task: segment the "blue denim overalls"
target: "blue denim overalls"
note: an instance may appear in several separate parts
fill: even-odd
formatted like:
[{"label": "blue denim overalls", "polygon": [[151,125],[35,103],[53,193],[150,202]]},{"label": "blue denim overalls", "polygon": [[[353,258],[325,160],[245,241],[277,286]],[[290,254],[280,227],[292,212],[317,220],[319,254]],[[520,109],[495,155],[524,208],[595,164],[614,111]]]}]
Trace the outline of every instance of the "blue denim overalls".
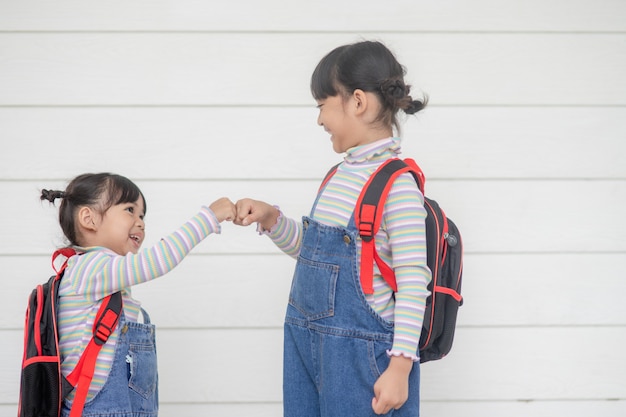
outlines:
[{"label": "blue denim overalls", "polygon": [[[158,413],[158,380],[155,335],[155,326],[151,324],[148,314],[142,309],[144,323],[130,322],[126,320],[123,312],[118,323],[120,334],[116,343],[114,361],[106,383],[94,398],[84,404],[83,417],[93,416],[104,417],[156,417]],[[63,417],[69,416],[71,404],[64,401],[62,412]]]},{"label": "blue denim overalls", "polygon": [[[284,417],[360,417],[375,416],[371,406],[374,383],[391,362],[385,351],[392,348],[394,325],[382,318],[370,307],[362,291],[359,279],[356,244],[355,239],[357,234],[353,217],[347,228],[323,225],[309,217],[303,217],[302,244],[293,279],[284,327],[284,376],[283,385]],[[387,416],[406,416],[415,417],[419,415],[419,385],[420,371],[418,361],[409,375],[409,400],[398,410],[392,410]]]}]

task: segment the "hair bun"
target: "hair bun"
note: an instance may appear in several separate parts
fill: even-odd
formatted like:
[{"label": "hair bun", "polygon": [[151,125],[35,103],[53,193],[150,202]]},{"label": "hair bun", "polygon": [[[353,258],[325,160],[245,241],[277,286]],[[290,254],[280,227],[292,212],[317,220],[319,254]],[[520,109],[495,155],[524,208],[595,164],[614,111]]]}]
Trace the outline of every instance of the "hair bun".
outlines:
[{"label": "hair bun", "polygon": [[403,99],[409,92],[409,88],[400,80],[386,80],[382,82],[380,87],[383,97],[392,104],[397,101]]}]

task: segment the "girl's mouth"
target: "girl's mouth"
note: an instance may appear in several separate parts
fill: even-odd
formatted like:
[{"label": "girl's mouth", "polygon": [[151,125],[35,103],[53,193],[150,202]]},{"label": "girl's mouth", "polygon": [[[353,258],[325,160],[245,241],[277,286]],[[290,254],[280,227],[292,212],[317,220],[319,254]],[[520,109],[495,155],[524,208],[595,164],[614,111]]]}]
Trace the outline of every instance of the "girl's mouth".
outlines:
[{"label": "girl's mouth", "polygon": [[141,245],[141,237],[133,234],[134,235],[130,235],[130,239],[134,241],[138,247]]}]

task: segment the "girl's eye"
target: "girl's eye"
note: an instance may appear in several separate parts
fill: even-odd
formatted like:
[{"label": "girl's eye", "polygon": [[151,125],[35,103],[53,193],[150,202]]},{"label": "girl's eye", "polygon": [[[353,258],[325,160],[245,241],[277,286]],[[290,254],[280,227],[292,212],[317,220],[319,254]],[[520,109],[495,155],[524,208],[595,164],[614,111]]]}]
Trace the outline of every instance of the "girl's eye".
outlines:
[{"label": "girl's eye", "polygon": [[134,213],[134,207],[130,206],[131,207],[128,207],[125,209],[131,213]]}]

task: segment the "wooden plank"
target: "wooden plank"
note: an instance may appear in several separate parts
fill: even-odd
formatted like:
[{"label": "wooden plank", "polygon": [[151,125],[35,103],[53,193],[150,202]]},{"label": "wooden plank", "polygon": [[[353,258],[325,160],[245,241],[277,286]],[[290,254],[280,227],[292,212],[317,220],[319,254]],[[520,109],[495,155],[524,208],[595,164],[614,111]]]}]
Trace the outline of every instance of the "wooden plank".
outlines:
[{"label": "wooden plank", "polygon": [[[606,417],[623,417],[626,412],[626,401],[531,401],[517,402],[513,401],[491,402],[433,402],[425,400],[421,402],[420,411],[421,415],[427,416],[472,417],[497,416],[518,417],[552,417],[556,416],[583,417],[595,415]],[[274,417],[282,414],[282,404],[238,404],[216,405],[208,404],[193,405],[167,404],[160,405],[159,415],[163,417],[176,417],[182,415],[223,415],[247,417],[253,415],[257,417]]]},{"label": "wooden plank", "polygon": [[[459,326],[574,326],[578,325],[593,326],[622,326],[626,324],[626,308],[621,300],[626,286],[623,278],[626,267],[626,253],[604,254],[537,254],[528,255],[469,255],[465,256],[463,293],[466,300],[459,313]],[[590,283],[594,288],[593,292],[599,297],[590,296]]]},{"label": "wooden plank", "polygon": [[[420,413],[425,416],[472,417],[497,416],[518,417],[551,417],[558,416],[581,417],[593,416],[614,417],[623,417],[626,412],[626,401],[567,401],[513,401],[479,402],[464,401],[446,402],[436,402],[425,400],[421,402]],[[166,403],[160,405],[159,416],[164,417],[176,417],[182,415],[203,415],[208,416],[213,415],[273,417],[282,415],[282,407],[281,403],[273,404],[200,404],[187,405]]]},{"label": "wooden plank", "polygon": [[[622,301],[626,288],[623,272],[626,268],[626,254],[570,254],[482,255],[468,254],[465,258],[465,275],[463,287],[464,303],[459,312],[457,327],[568,326],[626,326],[626,306]],[[166,276],[133,288],[134,297],[141,302],[159,328],[184,329],[280,328],[283,322],[295,261],[282,254],[266,255],[192,255]],[[11,284],[4,289],[5,300],[0,306],[0,329],[22,330],[28,294],[35,286],[44,281],[52,271],[49,264],[49,256],[0,257],[0,270],[10,271]],[[221,314],[200,314],[207,306]],[[593,296],[588,295],[593,281]]]},{"label": "wooden plank", "polygon": [[[452,353],[443,360],[422,365],[422,401],[452,402],[457,401],[473,402],[520,401],[585,401],[626,400],[626,361],[619,347],[626,343],[626,327],[564,327],[542,328],[523,327],[519,328],[483,328],[459,329]],[[161,329],[156,332],[159,355],[160,399],[165,403],[188,403],[279,402],[281,398],[282,329],[270,330],[248,329],[199,331]],[[0,347],[0,374],[8,376],[0,381],[0,404],[14,402],[18,392],[22,334],[18,331],[2,331],[0,336],[4,342]],[[602,354],[597,354],[598,341],[602,341]]]},{"label": "wooden plank", "polygon": [[[226,329],[214,331],[191,331],[172,329],[159,329],[157,333],[157,345],[159,360],[159,370],[160,400],[166,402],[196,403],[201,402],[255,402],[280,401],[282,373],[282,329],[263,330],[247,329],[233,331]],[[12,402],[17,398],[19,390],[19,378],[22,354],[23,336],[22,331],[1,331],[0,338],[3,342],[0,346],[0,374],[4,376],[0,381],[0,403]],[[254,347],[249,346],[252,339]]]},{"label": "wooden plank", "polygon": [[[311,106],[304,108],[295,107],[273,108],[256,107],[244,110],[230,107],[176,108],[0,108],[0,122],[5,140],[13,145],[0,154],[0,177],[6,180],[48,178],[64,180],[82,171],[105,171],[122,172],[135,180],[178,179],[318,179],[343,156],[333,153],[327,134],[316,124],[317,110]],[[404,156],[417,158],[429,179],[488,178],[542,179],[570,178],[583,179],[626,178],[626,108],[492,108],[431,107],[416,116],[407,119],[402,132]],[[72,149],[72,158],[66,158],[68,149]],[[87,141],[87,146],[74,146]]]},{"label": "wooden plank", "polygon": [[[0,34],[0,48],[3,52],[3,64],[0,68],[0,105],[93,105],[134,106],[191,105],[196,106],[311,105],[309,86],[310,74],[321,57],[337,45],[364,39],[353,34],[323,34],[299,33],[288,36],[276,33],[175,33],[8,33]],[[417,90],[427,91],[434,105],[460,105],[623,106],[626,102],[626,80],[622,75],[626,66],[626,35],[622,33],[587,36],[579,34],[458,34],[442,33],[430,34],[370,33],[367,38],[384,40],[408,69],[407,79]],[[275,65],[287,58],[288,65]]]},{"label": "wooden plank", "polygon": [[615,417],[623,417],[626,412],[626,401],[614,400],[588,401],[583,399],[582,400],[560,401],[512,401],[478,402],[468,401],[440,402],[422,401],[420,413],[425,416],[472,417],[497,416],[518,417],[552,417],[559,416],[582,417],[592,416]]},{"label": "wooden plank", "polygon": [[374,30],[405,31],[597,31],[622,31],[626,29],[624,3],[618,0],[604,0],[598,1],[582,0],[570,1],[560,0],[547,2],[539,0],[513,1],[475,0],[470,3],[461,0],[441,2],[398,0],[381,7],[378,2],[320,0],[314,3],[287,3],[276,0],[258,2],[247,0],[218,4],[193,0],[143,0],[128,2],[116,0],[94,5],[79,1],[62,0],[56,2],[54,7],[46,2],[21,1],[0,3],[0,30],[11,31],[30,30],[63,31],[67,30],[90,31],[264,31],[348,31],[366,32]]},{"label": "wooden plank", "polygon": [[161,403],[159,407],[159,417],[202,416],[218,416],[247,417],[251,416],[258,417],[274,417],[282,415],[283,412],[282,403],[276,402],[263,402],[263,403],[241,404],[168,404]]},{"label": "wooden plank", "polygon": [[[623,253],[626,249],[626,223],[614,220],[621,218],[626,198],[626,188],[623,180],[592,181],[486,181],[432,181],[427,186],[426,193],[439,202],[446,212],[461,228],[466,251],[470,253],[537,253],[546,252]],[[244,197],[257,198],[280,206],[286,215],[297,219],[309,213],[319,182],[315,181],[195,181],[149,182],[137,181],[148,201],[146,246],[169,234],[194,214],[201,204],[208,204],[221,196],[228,196],[234,201]],[[62,239],[56,218],[57,210],[37,200],[41,188],[64,188],[65,184],[54,181],[0,182],[0,194],[12,198],[0,200],[0,229],[4,238],[0,241],[0,254],[48,254]],[[196,253],[276,253],[277,249],[266,239],[259,239],[252,227],[244,228],[225,222],[222,235],[209,237],[196,249]]]},{"label": "wooden plank", "polygon": [[[586,417],[594,415],[606,417],[623,417],[626,412],[626,401],[606,400],[608,401],[507,401],[485,402],[439,402],[421,401],[421,414],[425,416],[474,417],[505,415],[509,417],[551,417],[565,415],[572,417]],[[160,402],[159,417],[200,416],[221,416],[226,415],[236,417],[274,417],[282,414],[282,407],[281,403],[223,404],[185,404]],[[15,415],[17,403],[7,405],[0,404],[0,415]]]},{"label": "wooden plank", "polygon": [[626,337],[626,327],[591,327],[551,327],[489,328],[457,329],[453,351],[443,361],[424,364],[422,371],[422,397],[429,400],[446,401],[457,399],[469,401],[502,400],[595,400],[626,399],[626,361],[620,349]]}]

